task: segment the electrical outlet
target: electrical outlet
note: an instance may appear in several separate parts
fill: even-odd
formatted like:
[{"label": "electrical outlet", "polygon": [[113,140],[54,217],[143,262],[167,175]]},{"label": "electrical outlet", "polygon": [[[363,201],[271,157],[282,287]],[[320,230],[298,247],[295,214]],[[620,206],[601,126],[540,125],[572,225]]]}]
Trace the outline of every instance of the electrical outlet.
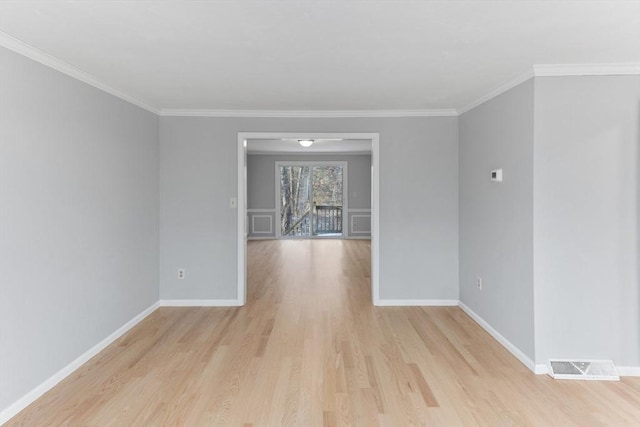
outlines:
[{"label": "electrical outlet", "polygon": [[185,269],[178,269],[177,274],[178,279],[182,280],[183,279],[185,278]]},{"label": "electrical outlet", "polygon": [[482,290],[483,289],[482,278],[478,276],[476,278],[476,287],[480,290]]}]

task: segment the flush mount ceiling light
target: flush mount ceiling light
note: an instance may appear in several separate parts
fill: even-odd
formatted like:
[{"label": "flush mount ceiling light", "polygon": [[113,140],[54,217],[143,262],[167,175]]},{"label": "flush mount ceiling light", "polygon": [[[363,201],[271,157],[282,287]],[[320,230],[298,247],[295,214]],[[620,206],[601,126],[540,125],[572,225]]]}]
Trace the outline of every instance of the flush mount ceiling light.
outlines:
[{"label": "flush mount ceiling light", "polygon": [[298,140],[299,144],[304,147],[307,148],[311,146],[314,142],[314,140],[308,139],[301,139],[303,140]]}]

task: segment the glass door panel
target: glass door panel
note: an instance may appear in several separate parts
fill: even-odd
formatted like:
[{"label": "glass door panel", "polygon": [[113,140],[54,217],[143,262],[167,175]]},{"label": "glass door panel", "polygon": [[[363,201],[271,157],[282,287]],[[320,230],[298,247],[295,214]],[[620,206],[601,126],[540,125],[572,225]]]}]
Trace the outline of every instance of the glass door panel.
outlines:
[{"label": "glass door panel", "polygon": [[343,195],[343,166],[331,165],[329,166],[312,166],[312,178],[313,216],[312,229],[313,235],[321,236],[342,235],[342,217]]},{"label": "glass door panel", "polygon": [[280,166],[280,203],[281,208],[280,217],[281,235],[291,237],[309,237],[311,234],[311,178],[310,167],[306,166]]}]

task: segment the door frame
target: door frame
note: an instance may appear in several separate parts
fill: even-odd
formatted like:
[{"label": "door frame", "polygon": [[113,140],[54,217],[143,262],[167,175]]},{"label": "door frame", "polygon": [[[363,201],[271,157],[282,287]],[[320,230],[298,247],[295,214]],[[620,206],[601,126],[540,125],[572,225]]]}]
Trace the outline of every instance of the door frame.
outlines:
[{"label": "door frame", "polygon": [[[317,236],[299,237],[283,237],[281,227],[276,226],[279,222],[282,208],[280,194],[280,166],[307,166],[311,168],[315,166],[339,166],[343,169],[342,175],[343,179],[342,186],[343,201],[342,199],[343,216],[342,233],[340,237],[344,239],[348,235],[344,220],[344,213],[348,212],[348,161],[275,161],[275,206],[276,212],[274,217],[275,234],[277,239],[322,238]],[[313,176],[310,177],[313,181]]]},{"label": "door frame", "polygon": [[371,141],[371,167],[372,171],[371,190],[371,221],[372,225],[371,236],[371,289],[373,305],[380,305],[379,286],[379,265],[380,209],[380,179],[379,175],[380,169],[380,137],[378,133],[331,132],[327,133],[292,132],[237,132],[237,159],[238,163],[237,170],[238,175],[237,182],[238,186],[237,192],[237,303],[240,307],[246,304],[246,300],[247,232],[247,160],[247,139],[330,139],[334,138],[343,139],[366,139]]}]

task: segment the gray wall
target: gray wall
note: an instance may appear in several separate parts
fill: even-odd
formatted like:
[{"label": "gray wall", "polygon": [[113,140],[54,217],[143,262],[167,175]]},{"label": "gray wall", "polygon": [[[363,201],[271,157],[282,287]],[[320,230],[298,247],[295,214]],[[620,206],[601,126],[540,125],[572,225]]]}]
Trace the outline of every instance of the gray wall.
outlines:
[{"label": "gray wall", "polygon": [[[255,215],[263,216],[269,215],[272,225],[272,233],[268,234],[264,233],[251,234],[251,222],[248,227],[249,237],[275,237],[274,223],[275,191],[275,161],[343,161],[348,163],[348,209],[371,209],[371,154],[325,155],[316,154],[310,155],[274,154],[249,154],[247,158],[247,201],[248,209],[263,210],[259,212],[248,212],[249,220]],[[350,219],[353,213],[345,212],[344,227],[349,233]],[[370,236],[370,234],[364,233],[357,236]],[[358,212],[357,216],[367,213]]]},{"label": "gray wall", "polygon": [[536,360],[540,364],[550,357],[580,357],[613,359],[618,366],[640,366],[640,300],[639,253],[640,119],[640,76],[603,76],[599,77],[558,77],[536,78],[535,97],[534,202]]},{"label": "gray wall", "polygon": [[[533,278],[533,124],[534,84],[532,79],[463,114],[460,120],[460,300],[468,306],[534,361]],[[503,168],[504,182],[490,182],[490,171]],[[476,276],[483,279],[483,290],[476,289]]]},{"label": "gray wall", "polygon": [[[237,194],[237,132],[380,132],[380,286],[382,299],[458,299],[458,160],[457,133],[458,121],[456,117],[363,119],[287,119],[160,117],[160,213],[161,217],[160,294],[162,299],[236,299],[236,211],[229,208],[229,198]],[[178,282],[175,272],[179,267],[187,270],[186,278]]]},{"label": "gray wall", "polygon": [[4,409],[158,300],[158,118],[150,113],[24,57],[0,47],[0,410]]}]

